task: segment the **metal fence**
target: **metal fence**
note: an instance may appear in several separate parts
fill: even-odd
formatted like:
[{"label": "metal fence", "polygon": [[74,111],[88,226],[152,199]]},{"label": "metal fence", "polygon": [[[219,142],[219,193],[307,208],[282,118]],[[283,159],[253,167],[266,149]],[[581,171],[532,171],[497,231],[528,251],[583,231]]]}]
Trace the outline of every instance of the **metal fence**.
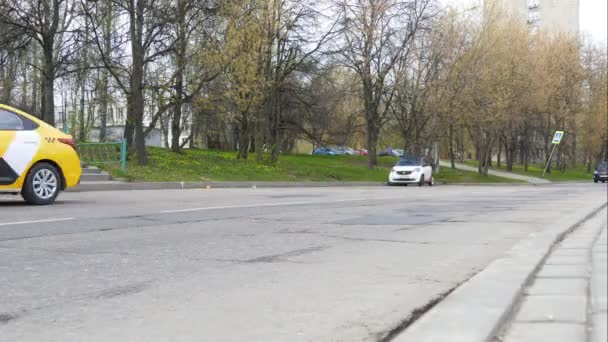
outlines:
[{"label": "metal fence", "polygon": [[81,159],[84,163],[93,165],[106,164],[120,164],[122,171],[126,173],[127,147],[126,140],[124,139],[118,142],[86,142],[77,144],[77,149]]}]

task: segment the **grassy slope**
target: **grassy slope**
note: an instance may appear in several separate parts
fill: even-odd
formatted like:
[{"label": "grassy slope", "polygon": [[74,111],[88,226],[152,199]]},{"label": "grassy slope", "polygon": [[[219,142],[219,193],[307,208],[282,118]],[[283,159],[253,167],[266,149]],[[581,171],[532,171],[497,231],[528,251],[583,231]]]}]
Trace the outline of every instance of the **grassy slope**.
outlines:
[{"label": "grassy slope", "polygon": [[[386,182],[389,170],[396,163],[396,158],[384,157],[379,159],[379,166],[371,171],[366,166],[366,158],[357,156],[322,156],[300,155],[281,155],[277,166],[258,165],[254,160],[237,160],[234,152],[226,152],[203,150],[185,150],[179,155],[166,150],[157,148],[149,148],[149,165],[142,167],[128,162],[127,175],[123,174],[119,169],[110,169],[115,177],[124,177],[131,180],[156,182],[169,181],[328,181],[359,181]],[[442,168],[440,173],[435,175],[435,180],[448,183],[487,183],[518,182],[494,176],[482,177],[473,172],[469,172]]]},{"label": "grassy slope", "polygon": [[[588,181],[592,179],[592,172],[588,173],[585,167],[578,167],[574,168],[569,168],[563,173],[558,170],[553,169],[551,173],[547,173],[544,178],[551,181]],[[544,165],[529,164],[528,172],[524,171],[524,165],[513,165],[513,173],[529,176],[541,178],[544,169]],[[466,161],[465,164],[475,167],[478,165],[477,161]],[[500,170],[502,171],[506,171],[505,163],[502,163]],[[495,165],[490,169],[499,170]]]}]

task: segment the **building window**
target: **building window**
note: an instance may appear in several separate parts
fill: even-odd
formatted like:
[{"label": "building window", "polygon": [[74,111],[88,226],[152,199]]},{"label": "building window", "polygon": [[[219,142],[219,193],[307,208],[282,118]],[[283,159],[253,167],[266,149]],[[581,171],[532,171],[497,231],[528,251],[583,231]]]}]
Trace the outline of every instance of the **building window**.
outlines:
[{"label": "building window", "polygon": [[540,14],[539,12],[535,11],[531,12],[530,11],[528,18],[528,22],[531,23],[538,21],[541,19]]},{"label": "building window", "polygon": [[528,8],[531,9],[535,9],[539,7],[540,5],[540,0],[528,0]]},{"label": "building window", "polygon": [[529,29],[529,33],[530,35],[534,35],[538,34],[539,28],[538,26],[534,25],[535,26],[530,26]]}]

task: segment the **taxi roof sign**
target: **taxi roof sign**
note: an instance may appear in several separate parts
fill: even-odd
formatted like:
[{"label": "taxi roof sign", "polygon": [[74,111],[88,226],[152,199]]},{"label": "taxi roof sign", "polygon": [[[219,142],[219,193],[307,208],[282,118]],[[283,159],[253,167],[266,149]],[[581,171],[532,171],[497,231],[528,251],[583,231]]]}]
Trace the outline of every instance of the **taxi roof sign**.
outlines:
[{"label": "taxi roof sign", "polygon": [[560,144],[561,141],[563,137],[564,133],[564,131],[556,131],[556,132],[553,138],[552,143],[553,144]]}]

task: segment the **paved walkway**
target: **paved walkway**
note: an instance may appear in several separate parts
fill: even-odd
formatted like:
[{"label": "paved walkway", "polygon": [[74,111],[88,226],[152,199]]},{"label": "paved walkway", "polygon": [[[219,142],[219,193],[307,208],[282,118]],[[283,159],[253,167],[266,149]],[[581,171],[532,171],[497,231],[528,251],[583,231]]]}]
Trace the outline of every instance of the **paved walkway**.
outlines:
[{"label": "paved walkway", "polygon": [[[535,184],[542,184],[551,183],[548,180],[540,178],[527,176],[514,173],[510,172],[503,171],[489,170],[488,174],[500,177],[520,180]],[[475,167],[473,167],[460,163],[456,163],[455,165],[457,169],[476,172],[479,170]],[[451,167],[450,162],[446,161],[441,161],[440,164],[443,167]]]},{"label": "paved walkway", "polygon": [[604,342],[608,341],[607,332],[607,229],[606,208],[597,215],[565,238],[551,253],[532,281],[513,316],[495,340],[506,342],[534,342],[541,341],[564,342]]}]

